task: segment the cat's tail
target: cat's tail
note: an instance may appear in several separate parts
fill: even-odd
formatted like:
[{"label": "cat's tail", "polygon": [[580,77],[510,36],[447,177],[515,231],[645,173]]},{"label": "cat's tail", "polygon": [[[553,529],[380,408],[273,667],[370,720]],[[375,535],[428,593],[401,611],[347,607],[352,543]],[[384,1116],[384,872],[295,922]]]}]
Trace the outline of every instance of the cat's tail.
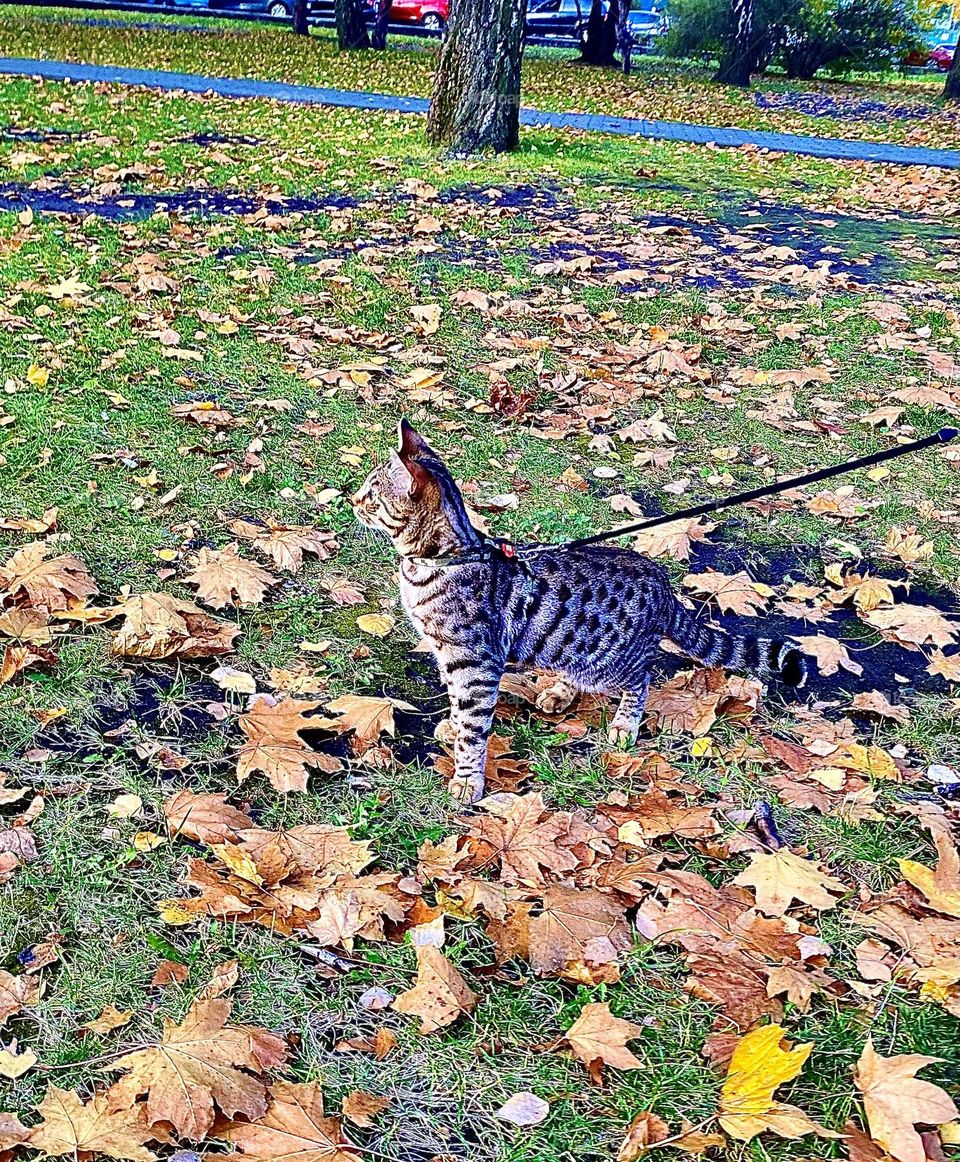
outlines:
[{"label": "cat's tail", "polygon": [[666,636],[690,656],[708,665],[723,667],[752,674],[766,680],[775,679],[792,688],[802,688],[806,684],[810,671],[810,661],[794,644],[778,639],[729,632],[716,628],[697,617],[682,605],[680,601],[675,600],[670,626]]}]

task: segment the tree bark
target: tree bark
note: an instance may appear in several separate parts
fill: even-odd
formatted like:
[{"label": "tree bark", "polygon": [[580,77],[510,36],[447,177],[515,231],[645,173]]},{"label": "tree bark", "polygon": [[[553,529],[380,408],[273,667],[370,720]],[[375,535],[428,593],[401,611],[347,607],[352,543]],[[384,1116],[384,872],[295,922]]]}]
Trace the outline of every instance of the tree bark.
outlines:
[{"label": "tree bark", "polygon": [[631,6],[631,0],[619,0],[619,16],[617,28],[617,42],[621,55],[623,75],[630,76],[632,69],[632,55],[634,42],[629,23],[629,14]]},{"label": "tree bark", "polygon": [[581,44],[581,58],[584,63],[604,67],[613,67],[616,63],[617,38],[619,19],[619,0],[611,0],[608,9],[604,13],[603,0],[592,0],[591,9],[587,22],[586,35]]},{"label": "tree bark", "polygon": [[944,87],[943,96],[945,100],[956,101],[960,101],[960,45],[954,52],[951,67],[947,74]]},{"label": "tree bark", "polygon": [[392,0],[378,0],[377,12],[372,34],[372,45],[374,49],[382,50],[386,49],[388,26],[392,4]]},{"label": "tree bark", "polygon": [[341,51],[347,50],[368,49],[370,45],[364,12],[360,0],[335,0],[334,7],[338,46]]},{"label": "tree bark", "polygon": [[307,17],[307,8],[308,0],[294,0],[292,16],[292,29],[295,34],[307,36],[309,32]]},{"label": "tree bark", "polygon": [[715,82],[743,87],[749,87],[756,57],[756,48],[753,25],[753,0],[731,0],[728,28],[719,67],[714,77]]},{"label": "tree bark", "polygon": [[519,141],[520,80],[526,0],[460,0],[451,6],[451,16],[441,48],[427,124],[427,135],[430,142],[454,155],[465,156],[484,149],[502,152],[517,149]]}]

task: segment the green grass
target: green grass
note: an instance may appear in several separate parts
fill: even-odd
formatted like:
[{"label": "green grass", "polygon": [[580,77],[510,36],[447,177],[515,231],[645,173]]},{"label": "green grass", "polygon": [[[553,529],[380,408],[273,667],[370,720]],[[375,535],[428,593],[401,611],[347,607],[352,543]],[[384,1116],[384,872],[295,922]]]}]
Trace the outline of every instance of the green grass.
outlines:
[{"label": "green grass", "polygon": [[[212,699],[208,662],[122,663],[110,657],[105,627],[77,627],[64,635],[55,668],[31,670],[0,688],[0,770],[46,802],[34,825],[41,857],[0,886],[0,968],[13,969],[22,950],[53,935],[63,940],[39,1007],[3,1031],[35,1049],[43,1066],[6,1085],[0,1104],[27,1119],[48,1080],[89,1090],[117,1048],[151,1040],[165,1016],[181,1017],[218,962],[240,960],[234,1017],[291,1035],[295,1078],[321,1078],[332,1112],[353,1088],[391,1098],[375,1132],[351,1132],[379,1158],[567,1159],[611,1157],[633,1115],[651,1108],[676,1128],[712,1117],[720,1080],[699,1052],[719,1010],[686,994],[678,953],[637,939],[617,985],[588,988],[533,977],[517,962],[491,974],[492,949],[480,923],[450,920],[447,951],[483,995],[475,1014],[436,1037],[420,1038],[408,1017],[367,1013],[358,999],[372,983],[400,992],[413,979],[409,944],[359,944],[361,966],[328,980],[294,941],[242,924],[164,925],[156,904],[179,893],[191,846],[179,840],[140,854],[134,833],[162,830],[162,800],[179,786],[222,791],[253,805],[263,826],[334,822],[373,842],[380,868],[411,869],[423,839],[439,840],[458,826],[429,760],[443,699],[398,610],[392,553],[360,533],[342,496],[319,507],[316,494],[333,487],[347,496],[390,443],[401,410],[423,424],[478,500],[516,491],[519,508],[488,517],[499,533],[549,539],[581,535],[620,520],[608,500],[621,492],[667,508],[886,447],[890,437],[857,421],[906,385],[935,381],[923,347],[956,354],[956,281],[935,263],[957,251],[957,231],[933,214],[890,221],[897,194],[860,169],[790,158],[529,131],[517,156],[454,164],[430,156],[417,119],[148,93],[15,81],[2,84],[3,124],[75,130],[73,140],[0,141],[3,182],[50,184],[100,201],[205,188],[262,200],[267,194],[348,195],[349,203],[271,217],[162,213],[133,222],[90,215],[2,214],[0,516],[34,516],[57,504],[60,549],[83,557],[107,598],[154,589],[191,597],[179,578],[192,547],[229,542],[226,521],[242,515],[317,524],[338,534],[340,553],[282,582],[262,606],[227,616],[242,628],[235,659],[267,690],[274,669],[303,662],[328,696],[389,691],[423,711],[396,743],[404,760],[383,771],[352,762],[348,776],[313,776],[307,793],[280,799],[260,777],[235,787],[236,727],[197,731],[192,712]],[[935,550],[910,576],[948,600],[960,568],[954,468],[933,454],[897,466],[886,481],[852,480],[872,506],[857,520],[834,522],[797,507],[767,514],[738,509],[712,539],[761,571],[792,550],[809,581],[853,548],[881,575],[899,568],[882,550],[890,524],[914,524]],[[957,1021],[897,984],[876,998],[817,996],[808,1015],[786,1012],[791,1039],[814,1042],[813,1068],[781,1093],[836,1129],[858,1105],[849,1076],[869,1028],[880,1051],[947,1055]],[[901,789],[878,786],[880,819],[856,824],[773,802],[783,836],[823,857],[846,882],[882,893],[898,883],[898,858],[935,858],[915,818],[891,811]],[[553,808],[587,807],[644,783],[612,780],[600,759],[597,731],[577,743],[524,714],[502,723]],[[763,727],[787,731],[791,713],[772,697],[755,727],[717,726],[713,757],[695,758],[688,737],[657,742],[699,795],[730,813],[752,808],[768,769],[750,749]],[[802,264],[830,245],[833,263],[878,255],[871,286],[790,287],[765,278],[777,264],[760,256],[741,215],[757,204],[787,209]],[[570,1057],[547,1049],[591,999],[646,1027],[635,1047],[646,1066],[594,1088]],[[954,704],[945,685],[911,701],[911,724],[878,734],[883,745],[902,744],[915,764],[958,761]],[[596,272],[535,273],[551,247],[566,245],[671,272],[630,292]],[[706,377],[651,375],[622,354],[655,326],[665,327]],[[659,410],[678,435],[673,462],[657,469],[633,460],[646,447],[603,438]],[[793,411],[770,409],[771,388],[739,384],[736,372],[826,365],[833,379],[793,389]],[[865,932],[848,921],[853,899],[818,921],[839,979],[854,979],[853,949]],[[744,864],[669,837],[659,844],[671,863],[727,883]],[[551,1118],[533,1131],[514,1130],[491,1115],[512,1092],[529,1089],[551,1100]],[[537,399],[528,421],[507,423],[486,406],[492,367]],[[728,1149],[729,1159],[840,1157],[837,1145],[769,1139]],[[214,398],[243,424],[214,435],[171,418],[171,404]],[[333,1047],[386,1022],[400,1046],[384,1063]],[[109,1003],[135,1010],[130,1026],[106,1038],[78,1037],[77,1026]],[[165,294],[136,289],[130,263],[151,253],[178,286]],[[902,344],[879,346],[883,327],[864,304],[880,300],[903,309]],[[320,583],[340,574],[363,587],[367,604],[338,609]],[[356,614],[384,609],[398,615],[398,627],[382,642],[359,634]],[[414,397],[403,381],[419,367],[443,370],[442,396]],[[136,753],[142,743],[167,745],[191,761],[179,775]],[[162,958],[188,965],[188,981],[160,992],[148,986]],[[417,335],[408,307],[437,301],[444,309],[436,335]],[[40,21],[4,14],[13,52],[27,52]],[[202,147],[182,139],[212,130],[261,138],[260,145]],[[953,418],[938,408],[910,407],[901,419],[922,435]],[[142,796],[143,816],[113,821],[105,808],[122,791]],[[856,205],[834,229],[788,208]],[[460,289],[483,290],[502,306],[488,316],[456,303]],[[72,276],[90,286],[80,301],[55,300],[44,289]],[[172,328],[200,359],[166,357],[158,334]],[[444,200],[411,201],[401,183],[413,177],[434,183]],[[568,438],[544,438],[545,416],[573,417]],[[256,34],[281,60],[292,42],[274,30]],[[658,233],[665,212],[705,235]],[[209,47],[179,35],[177,67]],[[587,482],[584,491],[561,491],[556,481],[571,467]],[[144,709],[145,681],[161,684],[157,714]],[[518,185],[535,186],[542,200],[510,205]],[[436,236],[413,233],[425,213],[442,219]],[[0,532],[0,560],[29,537]],[[133,35],[95,32],[107,47],[133,45]],[[957,1083],[955,1063],[931,1068],[930,1079]],[[301,652],[300,641],[330,640],[324,656]],[[776,337],[780,323],[803,324],[800,339]],[[142,53],[166,51],[159,36],[137,40]],[[51,372],[44,387],[27,380],[32,363]],[[736,444],[741,452],[728,464],[710,451]],[[877,636],[844,622],[841,636]],[[146,167],[121,177],[99,166]],[[343,258],[336,270],[301,260]],[[662,488],[687,478],[682,497]],[[321,40],[317,60],[335,61]],[[333,427],[313,437],[311,420]]]}]

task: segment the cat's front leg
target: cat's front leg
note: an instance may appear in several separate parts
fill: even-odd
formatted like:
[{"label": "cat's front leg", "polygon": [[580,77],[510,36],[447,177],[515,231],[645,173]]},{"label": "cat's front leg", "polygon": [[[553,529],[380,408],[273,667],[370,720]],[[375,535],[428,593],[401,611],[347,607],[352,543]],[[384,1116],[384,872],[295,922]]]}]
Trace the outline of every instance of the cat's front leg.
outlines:
[{"label": "cat's front leg", "polygon": [[643,721],[645,705],[650,683],[650,676],[646,675],[636,689],[624,691],[616,712],[607,732],[609,741],[616,746],[632,745],[636,740]]},{"label": "cat's front leg", "polygon": [[455,774],[449,785],[451,794],[462,802],[471,803],[478,801],[483,795],[487,745],[503,669],[490,663],[479,663],[466,659],[448,659],[441,662],[450,702],[451,722],[455,731],[454,753],[455,763]]}]

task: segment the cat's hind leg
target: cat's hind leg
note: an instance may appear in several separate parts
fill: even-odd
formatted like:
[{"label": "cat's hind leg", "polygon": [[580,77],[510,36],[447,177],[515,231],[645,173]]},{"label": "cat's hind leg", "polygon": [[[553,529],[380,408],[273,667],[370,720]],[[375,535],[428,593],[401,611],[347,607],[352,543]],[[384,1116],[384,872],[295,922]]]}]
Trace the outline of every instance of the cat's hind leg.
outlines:
[{"label": "cat's hind leg", "polygon": [[576,698],[580,689],[575,685],[564,675],[558,674],[550,686],[540,692],[536,699],[536,707],[545,714],[552,715],[561,713],[569,708]]},{"label": "cat's hind leg", "polygon": [[636,740],[644,717],[644,710],[651,677],[647,674],[640,685],[623,693],[616,712],[608,728],[608,739],[614,746],[625,746],[633,744]]},{"label": "cat's hind leg", "polygon": [[502,669],[471,664],[456,669],[457,662],[447,664],[445,675],[451,710],[451,722],[455,731],[454,755],[456,771],[448,786],[452,796],[464,803],[474,803],[483,796],[484,789],[487,743],[497,699]]}]

